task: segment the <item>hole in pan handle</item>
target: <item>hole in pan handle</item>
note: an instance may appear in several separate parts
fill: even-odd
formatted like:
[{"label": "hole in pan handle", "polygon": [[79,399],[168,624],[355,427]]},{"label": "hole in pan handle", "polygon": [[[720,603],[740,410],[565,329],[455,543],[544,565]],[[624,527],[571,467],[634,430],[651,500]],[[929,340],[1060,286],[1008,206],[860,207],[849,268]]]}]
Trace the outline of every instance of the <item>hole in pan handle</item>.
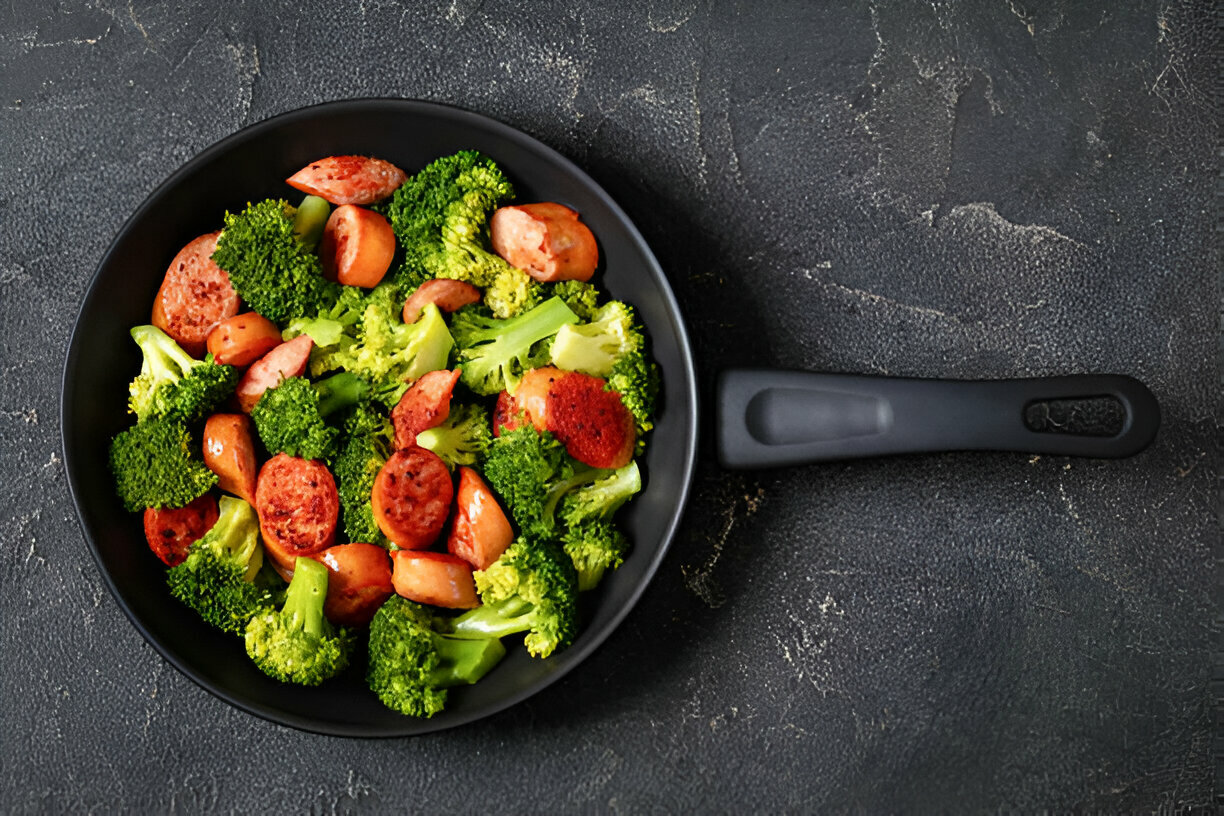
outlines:
[{"label": "hole in pan handle", "polygon": [[[759,468],[899,454],[944,451],[985,450],[1107,458],[1129,457],[1147,448],[1157,433],[1161,414],[1155,397],[1140,381],[1126,375],[1086,375],[989,381],[960,381],[831,374],[763,369],[731,369],[720,373],[716,399],[717,450],[721,464],[728,468]],[[1036,402],[1087,399],[1116,398],[1124,413],[1119,431],[1108,436],[1079,433],[1052,433],[1033,430],[1025,422],[1025,409]]]}]

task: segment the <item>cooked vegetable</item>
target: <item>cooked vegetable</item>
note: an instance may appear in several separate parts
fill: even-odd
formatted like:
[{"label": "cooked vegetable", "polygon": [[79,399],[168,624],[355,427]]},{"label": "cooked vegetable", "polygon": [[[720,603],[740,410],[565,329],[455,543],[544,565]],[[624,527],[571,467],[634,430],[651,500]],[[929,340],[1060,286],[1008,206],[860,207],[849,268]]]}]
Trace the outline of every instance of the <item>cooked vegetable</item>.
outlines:
[{"label": "cooked vegetable", "polygon": [[225,213],[224,226],[212,258],[229,276],[230,281],[244,301],[257,312],[277,324],[283,325],[293,318],[320,313],[339,297],[339,285],[324,279],[318,257],[303,247],[295,236],[294,223],[295,209],[282,200],[268,199],[248,206],[237,214]]},{"label": "cooked vegetable", "polygon": [[573,476],[573,466],[568,462],[563,446],[551,433],[538,431],[530,424],[508,433],[502,433],[491,445],[484,464],[484,477],[498,497],[503,501],[520,530],[525,534],[540,537],[552,536],[555,522],[548,512],[550,490]]},{"label": "cooked vegetable", "polygon": [[295,238],[302,247],[307,251],[313,252],[319,244],[331,211],[330,205],[326,199],[316,195],[306,195],[298,206],[294,215],[293,229]]},{"label": "cooked vegetable", "polygon": [[141,420],[163,417],[193,422],[200,420],[234,391],[238,380],[238,370],[232,366],[216,364],[210,354],[203,360],[194,359],[163,331],[152,325],[135,326],[130,333],[142,352],[142,372],[129,384],[129,408]]},{"label": "cooked vegetable", "polygon": [[577,318],[561,299],[555,297],[518,316],[502,320],[483,316],[470,307],[455,313],[451,327],[459,353],[459,364],[462,369],[462,382],[477,394],[492,395],[504,390],[514,391],[524,372],[546,362],[546,352],[542,354],[536,347],[537,343],[554,335],[564,325],[577,322]]},{"label": "cooked vegetable", "polygon": [[351,642],[347,629],[333,627],[323,614],[328,584],[328,568],[322,564],[309,558],[298,558],[281,609],[265,608],[250,619],[245,628],[244,643],[248,654],[262,672],[283,682],[314,686],[337,675],[347,667]]},{"label": "cooked vegetable", "polygon": [[439,425],[416,434],[416,444],[435,453],[451,468],[462,465],[474,465],[484,456],[492,441],[490,422],[487,410],[478,404],[454,405],[446,420]]},{"label": "cooked vegetable", "polygon": [[370,625],[367,683],[387,707],[406,715],[418,717],[431,717],[445,708],[448,687],[475,683],[495,667],[505,654],[505,648],[496,637],[465,639],[451,637],[439,631],[439,619],[425,608],[394,595],[379,609]]},{"label": "cooked vegetable", "polygon": [[473,573],[483,605],[451,620],[449,629],[458,637],[501,637],[525,631],[524,643],[532,656],[543,658],[571,644],[577,632],[577,580],[572,561],[553,541],[519,537],[489,569]]},{"label": "cooked vegetable", "polygon": [[251,417],[261,440],[270,453],[285,453],[307,459],[333,460],[337,452],[338,428],[328,424],[325,419],[336,412],[359,402],[369,396],[370,386],[356,374],[341,372],[313,384],[303,377],[292,377],[266,391],[252,410]]},{"label": "cooked vegetable", "polygon": [[194,610],[208,623],[224,631],[240,633],[253,616],[273,600],[273,591],[263,582],[257,580],[262,562],[258,520],[252,507],[242,500],[223,496],[219,503],[219,517],[206,534],[191,545],[186,560],[167,571],[167,584],[172,595]]},{"label": "cooked vegetable", "polygon": [[641,490],[642,482],[636,462],[631,462],[606,477],[571,492],[562,499],[558,515],[565,525],[565,532],[562,539],[564,548],[573,561],[577,572],[580,592],[592,589],[598,584],[607,569],[614,569],[620,566],[628,547],[628,540],[615,526],[612,520],[616,511]]},{"label": "cooked vegetable", "polygon": [[374,520],[371,507],[371,495],[376,477],[392,451],[391,444],[392,432],[389,419],[369,403],[357,405],[345,419],[333,470],[338,489],[345,533],[350,541],[381,543],[387,540]]},{"label": "cooked vegetable", "polygon": [[499,167],[490,159],[473,150],[439,158],[408,179],[396,191],[386,209],[397,238],[404,249],[404,262],[394,276],[405,292],[434,277],[465,281],[484,290],[484,301],[495,316],[506,319],[530,308],[541,300],[541,287],[525,272],[508,263],[489,250],[489,218],[496,208],[513,197],[513,187]]},{"label": "cooked vegetable", "polygon": [[118,434],[112,441],[109,452],[109,465],[115,480],[118,494],[128,512],[140,512],[147,508],[182,507],[210,489],[217,481],[217,476],[191,454],[197,449],[186,426],[182,421],[168,418],[146,420]]}]

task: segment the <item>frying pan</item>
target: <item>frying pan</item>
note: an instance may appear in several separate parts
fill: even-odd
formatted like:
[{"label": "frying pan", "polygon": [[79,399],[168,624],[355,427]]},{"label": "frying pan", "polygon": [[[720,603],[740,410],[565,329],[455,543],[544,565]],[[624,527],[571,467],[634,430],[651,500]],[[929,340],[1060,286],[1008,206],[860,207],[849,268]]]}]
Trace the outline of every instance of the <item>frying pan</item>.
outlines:
[{"label": "frying pan", "polygon": [[[246,128],[200,153],[157,188],[123,226],[90,281],[70,342],[63,376],[61,428],[68,481],[84,534],[106,584],[135,627],[166,660],[207,690],[241,709],[281,724],[325,734],[367,737],[403,736],[444,729],[491,715],[539,691],[571,671],[606,639],[639,599],[673,539],[689,492],[697,451],[698,401],[692,353],[675,298],[655,258],[623,211],[589,176],[553,150],[511,127],[457,108],[417,101],[368,99],[330,103],[286,113]],[[150,306],[169,259],[190,239],[219,227],[222,214],[263,198],[290,196],[281,179],[319,157],[338,153],[381,156],[411,172],[437,157],[461,149],[479,149],[502,165],[516,185],[519,201],[558,200],[578,210],[601,244],[599,279],[609,294],[634,305],[647,329],[663,381],[659,416],[644,458],[645,487],[624,513],[623,526],[635,545],[626,562],[583,598],[583,629],[574,645],[546,660],[533,659],[517,647],[478,685],[452,690],[447,710],[431,719],[406,718],[386,709],[365,686],[361,664],[317,689],[286,685],[264,676],[245,656],[241,640],[210,628],[166,592],[163,566],[147,552],[138,516],[122,511],[107,468],[107,442],[132,421],[126,413],[126,385],[141,363],[127,330],[148,320]],[[726,371],[719,384],[718,434],[721,460],[729,467],[753,467],[896,452],[987,447],[1101,455],[1125,455],[1141,448],[1155,432],[1159,412],[1146,389],[1127,377],[977,384],[834,377],[796,372]],[[1107,438],[1062,437],[1015,427],[1023,403],[1071,395],[1115,396],[1127,411],[1122,432]]]}]

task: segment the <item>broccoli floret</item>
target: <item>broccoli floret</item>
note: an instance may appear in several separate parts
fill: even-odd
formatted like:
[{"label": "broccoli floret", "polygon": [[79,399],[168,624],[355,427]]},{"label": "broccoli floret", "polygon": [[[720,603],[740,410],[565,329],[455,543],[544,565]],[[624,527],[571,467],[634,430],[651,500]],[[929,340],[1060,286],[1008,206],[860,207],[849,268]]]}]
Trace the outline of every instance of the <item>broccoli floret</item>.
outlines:
[{"label": "broccoli floret", "polygon": [[252,309],[277,324],[282,326],[295,317],[318,314],[335,302],[340,293],[340,285],[324,279],[319,258],[304,248],[294,235],[295,209],[282,200],[268,199],[248,206],[238,214],[225,213],[223,230],[212,258],[227,273],[234,288]]},{"label": "broccoli floret", "polygon": [[538,342],[552,336],[564,325],[577,322],[577,318],[561,299],[553,297],[529,311],[512,318],[502,320],[481,316],[477,311],[459,310],[452,320],[452,329],[459,352],[459,363],[462,368],[462,382],[479,395],[492,395],[504,390],[514,391],[524,371],[544,363],[532,349]]},{"label": "broccoli floret", "polygon": [[130,333],[142,352],[142,371],[129,385],[129,408],[141,420],[158,417],[167,417],[192,422],[202,419],[235,390],[239,375],[236,367],[215,363],[211,353],[202,360],[195,360],[161,329],[151,325],[133,327]]},{"label": "broccoli floret", "polygon": [[375,385],[381,399],[390,406],[395,404],[411,382],[431,371],[446,368],[454,342],[438,308],[428,303],[416,323],[406,324],[401,321],[402,302],[394,285],[381,283],[365,299],[360,322],[351,342],[340,341],[335,346],[318,349],[318,356],[312,355],[312,370],[325,371],[339,368],[360,375]]},{"label": "broccoli floret", "polygon": [[[339,295],[335,302],[312,317],[297,317],[290,321],[282,333],[282,339],[287,341],[302,334],[308,334],[314,343],[310,363],[310,374],[315,377],[339,367],[335,362],[335,353],[355,343],[365,311],[370,302],[368,293],[359,287],[341,286]],[[394,287],[387,287],[374,290],[379,298],[385,297],[393,302]]]},{"label": "broccoli floret", "polygon": [[290,377],[264,393],[250,413],[260,438],[270,453],[284,452],[292,456],[330,462],[335,456],[339,430],[327,424],[325,418],[337,411],[355,404],[369,395],[370,386],[356,374],[341,372],[314,384],[301,377]]},{"label": "broccoli floret", "polygon": [[448,687],[475,683],[491,670],[504,656],[505,648],[496,637],[465,639],[448,636],[437,631],[438,620],[423,607],[397,596],[392,596],[380,608],[371,622],[369,633],[367,684],[387,707],[409,716],[430,717],[444,709]]},{"label": "broccoli floret", "polygon": [[207,491],[218,482],[218,477],[192,454],[200,449],[193,443],[188,427],[179,419],[159,418],[146,420],[120,433],[112,440],[109,451],[109,466],[116,483],[117,492],[126,510],[136,512],[149,508],[182,507]]},{"label": "broccoli floret", "polygon": [[219,516],[215,524],[203,537],[192,544],[185,561],[167,571],[167,584],[172,595],[195,611],[208,623],[224,631],[240,633],[252,617],[273,600],[273,594],[266,582],[258,579],[263,559],[258,518],[253,508],[243,500],[224,495],[219,501]]},{"label": "broccoli floret", "polygon": [[577,574],[577,584],[580,592],[588,591],[597,587],[607,569],[616,569],[622,564],[629,545],[628,539],[613,523],[606,521],[588,521],[566,529],[562,537],[563,548],[572,561]]},{"label": "broccoli floret", "polygon": [[355,407],[345,421],[333,472],[337,485],[345,532],[350,541],[382,544],[387,541],[374,520],[371,505],[371,495],[376,476],[391,454],[393,430],[388,417],[368,402]]},{"label": "broccoli floret", "polygon": [[483,605],[451,620],[451,631],[459,637],[500,637],[526,631],[524,641],[529,653],[536,657],[547,657],[559,648],[564,648],[572,643],[578,628],[577,601],[577,578],[572,561],[554,541],[519,537],[488,569],[473,573]]},{"label": "broccoli floret", "polygon": [[561,297],[580,320],[587,321],[591,320],[598,309],[599,290],[591,283],[573,280],[556,282],[548,291],[549,296]]},{"label": "broccoli floret", "polygon": [[563,445],[549,432],[539,432],[528,422],[514,431],[504,432],[493,441],[485,458],[484,477],[492,489],[505,504],[519,528],[526,534],[541,537],[551,536],[554,528],[552,510],[556,505],[553,490],[574,476],[574,469]]},{"label": "broccoli floret", "polygon": [[628,547],[628,539],[611,523],[614,513],[642,488],[641,476],[635,461],[586,486],[569,493],[562,499],[559,515],[566,528],[562,538],[563,547],[572,560],[577,572],[580,592],[591,589],[599,583],[606,569],[620,567]]},{"label": "broccoli floret", "polygon": [[245,628],[244,642],[248,654],[262,672],[283,682],[314,686],[337,675],[347,667],[351,643],[347,629],[333,627],[324,615],[324,603],[327,595],[328,567],[310,558],[298,557],[295,562],[293,577],[286,592],[283,607],[278,610],[268,606],[251,618]]},{"label": "broccoli floret", "polygon": [[641,329],[636,323],[632,308],[620,301],[611,301],[599,309],[588,323],[562,326],[551,344],[551,362],[564,370],[577,371],[604,379],[610,375],[617,360],[627,354],[641,349],[644,343]]},{"label": "broccoli floret", "polygon": [[655,407],[660,385],[660,376],[658,366],[647,358],[645,348],[626,354],[617,360],[607,381],[607,389],[618,392],[622,402],[633,415],[637,428],[638,450],[640,454],[644,434],[653,429]]},{"label": "broccoli floret", "polygon": [[405,292],[432,278],[448,278],[470,282],[484,291],[485,302],[497,318],[510,317],[537,304],[541,298],[542,286],[523,271],[511,265],[489,250],[489,219],[495,209],[514,198],[513,187],[498,165],[477,151],[463,151],[434,161],[399,186],[385,210],[399,243],[405,250],[403,263],[394,276]]},{"label": "broccoli floret", "polygon": [[490,420],[487,410],[482,406],[474,404],[452,406],[447,419],[440,425],[418,433],[416,437],[416,444],[436,454],[453,469],[459,465],[472,466],[488,452],[492,440]]}]

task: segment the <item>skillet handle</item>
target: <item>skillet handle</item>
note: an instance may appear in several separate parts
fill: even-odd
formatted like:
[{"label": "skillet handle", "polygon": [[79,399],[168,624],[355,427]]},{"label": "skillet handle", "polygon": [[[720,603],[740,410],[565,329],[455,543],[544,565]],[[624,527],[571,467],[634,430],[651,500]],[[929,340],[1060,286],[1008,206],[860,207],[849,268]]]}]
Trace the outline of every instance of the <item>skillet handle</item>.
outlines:
[{"label": "skillet handle", "polygon": [[[1120,459],[1140,452],[1153,440],[1160,423],[1159,405],[1150,391],[1140,382],[1125,375],[1087,375],[990,381],[962,381],[896,378],[755,369],[732,369],[720,373],[717,396],[717,448],[724,468],[759,468],[907,453],[970,450],[1007,451]],[[1025,408],[1038,401],[1114,397],[1125,411],[1121,430],[1112,436],[1033,431],[1025,423]]]}]

